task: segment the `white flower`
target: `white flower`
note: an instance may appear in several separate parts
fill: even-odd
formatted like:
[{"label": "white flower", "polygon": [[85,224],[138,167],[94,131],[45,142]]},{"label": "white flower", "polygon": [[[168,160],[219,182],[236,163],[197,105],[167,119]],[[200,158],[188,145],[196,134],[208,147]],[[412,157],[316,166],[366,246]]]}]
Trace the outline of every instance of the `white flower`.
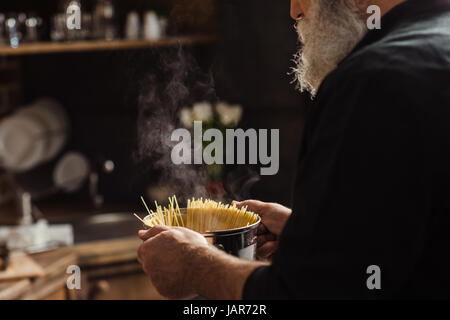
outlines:
[{"label": "white flower", "polygon": [[242,113],[243,111],[241,106],[239,105],[228,105],[227,103],[223,102],[219,102],[216,106],[216,110],[219,116],[221,123],[226,126],[231,126],[229,125],[235,126],[238,124],[242,117]]},{"label": "white flower", "polygon": [[211,104],[208,102],[200,102],[202,103],[198,103],[194,104],[193,109],[193,117],[194,121],[200,121],[207,122],[212,120],[213,118],[213,110]]},{"label": "white flower", "polygon": [[179,115],[181,123],[184,127],[189,129],[192,128],[193,124],[193,113],[191,109],[186,107],[181,109]]}]

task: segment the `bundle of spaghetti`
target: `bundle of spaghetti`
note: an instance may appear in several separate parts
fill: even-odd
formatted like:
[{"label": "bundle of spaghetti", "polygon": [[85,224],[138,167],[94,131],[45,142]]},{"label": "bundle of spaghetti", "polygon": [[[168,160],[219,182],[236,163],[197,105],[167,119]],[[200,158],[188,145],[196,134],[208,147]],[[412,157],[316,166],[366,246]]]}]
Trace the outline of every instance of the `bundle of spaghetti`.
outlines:
[{"label": "bundle of spaghetti", "polygon": [[185,226],[180,212],[179,206],[175,197],[169,198],[169,206],[168,208],[160,206],[155,200],[156,211],[150,210],[142,196],[141,199],[149,215],[145,219],[145,224],[149,227],[153,227],[157,225],[174,226]]},{"label": "bundle of spaghetti", "polygon": [[234,229],[243,227],[254,224],[259,220],[259,216],[251,211],[247,211],[247,207],[239,208],[234,204],[233,205],[225,204],[208,199],[197,199],[193,198],[188,200],[186,209],[182,214],[175,196],[169,198],[169,204],[168,208],[159,206],[155,201],[156,209],[155,211],[149,209],[142,197],[142,200],[149,214],[145,219],[145,223],[148,227],[152,227],[156,225],[177,226],[182,226],[198,232],[209,232]]}]

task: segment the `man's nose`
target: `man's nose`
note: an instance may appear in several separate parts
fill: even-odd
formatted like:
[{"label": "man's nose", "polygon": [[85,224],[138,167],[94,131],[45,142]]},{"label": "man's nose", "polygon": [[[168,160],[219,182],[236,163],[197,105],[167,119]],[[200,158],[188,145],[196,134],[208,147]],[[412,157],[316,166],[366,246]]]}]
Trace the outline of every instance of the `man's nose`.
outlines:
[{"label": "man's nose", "polygon": [[302,14],[303,16],[303,12],[299,4],[299,1],[297,0],[291,0],[291,3],[290,14],[292,18],[292,19],[297,20]]}]

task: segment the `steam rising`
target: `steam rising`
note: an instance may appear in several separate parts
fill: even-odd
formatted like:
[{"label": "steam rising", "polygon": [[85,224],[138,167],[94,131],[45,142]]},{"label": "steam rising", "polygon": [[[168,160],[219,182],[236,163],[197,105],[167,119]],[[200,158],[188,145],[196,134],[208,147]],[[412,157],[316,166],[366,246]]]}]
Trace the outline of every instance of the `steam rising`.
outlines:
[{"label": "steam rising", "polygon": [[[147,164],[159,173],[158,180],[150,182],[150,186],[157,187],[169,186],[181,201],[194,197],[208,197],[205,187],[207,182],[206,168],[202,165],[175,165],[170,158],[173,147],[179,142],[171,142],[171,135],[174,130],[180,127],[179,116],[180,109],[187,106],[192,106],[195,102],[202,101],[217,102],[213,78],[211,72],[204,72],[190,53],[180,48],[175,51],[168,51],[162,52],[153,72],[147,75],[139,97],[138,132],[138,149],[135,155],[135,160]],[[259,175],[248,168],[241,167],[229,173],[225,181],[225,188],[228,193],[229,200],[235,199],[240,200],[248,196],[251,186],[259,180]]]},{"label": "steam rising", "polygon": [[170,185],[181,197],[206,196],[204,188],[206,180],[206,172],[202,166],[180,165],[173,164],[170,157],[172,148],[177,142],[171,142],[170,138],[173,130],[179,127],[178,112],[181,107],[191,105],[196,101],[208,100],[213,102],[216,98],[212,76],[205,73],[201,70],[192,56],[180,48],[175,52],[165,52],[161,54],[159,62],[155,65],[157,69],[146,77],[142,92],[139,98],[138,133],[138,143],[137,160],[147,162],[160,173],[159,181],[155,181],[154,185],[159,182],[165,185]]}]

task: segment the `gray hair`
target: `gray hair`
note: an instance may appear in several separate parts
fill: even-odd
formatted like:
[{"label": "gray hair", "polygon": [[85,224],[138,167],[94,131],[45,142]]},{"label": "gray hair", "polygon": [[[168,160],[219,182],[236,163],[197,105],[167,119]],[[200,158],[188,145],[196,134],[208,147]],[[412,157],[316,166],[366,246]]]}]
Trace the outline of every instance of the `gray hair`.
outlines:
[{"label": "gray hair", "polygon": [[309,16],[298,21],[297,26],[297,30],[299,34],[299,39],[304,44],[295,57],[296,66],[293,70],[295,75],[295,80],[300,91],[308,91],[314,96],[325,77],[336,68],[339,63],[346,57],[367,32],[366,24],[361,15],[358,4],[358,0],[313,0]]}]

